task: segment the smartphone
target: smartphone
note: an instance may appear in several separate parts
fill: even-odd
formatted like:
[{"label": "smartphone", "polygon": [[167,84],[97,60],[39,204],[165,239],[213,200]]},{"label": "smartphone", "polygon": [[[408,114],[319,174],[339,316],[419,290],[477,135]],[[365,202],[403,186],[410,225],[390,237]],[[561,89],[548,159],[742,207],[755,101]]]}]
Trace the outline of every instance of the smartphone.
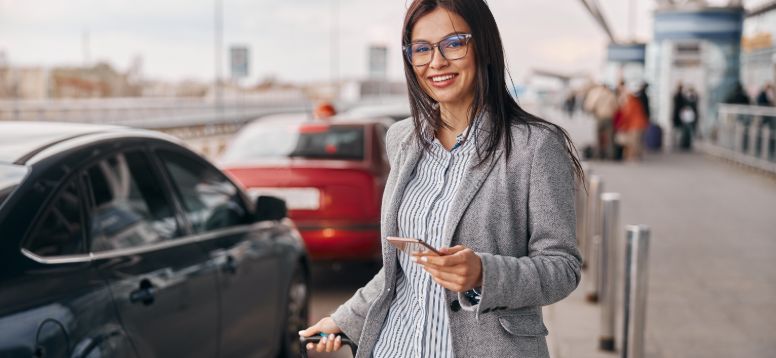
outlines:
[{"label": "smartphone", "polygon": [[397,248],[406,254],[409,255],[416,252],[422,252],[431,251],[437,255],[442,256],[440,252],[430,245],[421,239],[411,238],[391,237],[387,237],[387,241]]}]

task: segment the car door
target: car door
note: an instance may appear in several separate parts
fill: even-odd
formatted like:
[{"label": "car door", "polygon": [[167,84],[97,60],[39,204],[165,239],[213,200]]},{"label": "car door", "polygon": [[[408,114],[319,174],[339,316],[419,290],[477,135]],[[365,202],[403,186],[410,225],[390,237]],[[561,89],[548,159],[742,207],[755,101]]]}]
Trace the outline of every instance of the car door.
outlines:
[{"label": "car door", "polygon": [[180,199],[188,221],[194,233],[199,234],[200,244],[208,254],[214,265],[220,267],[219,291],[221,295],[221,356],[226,357],[270,356],[276,349],[281,339],[283,310],[279,299],[285,292],[278,287],[282,276],[291,273],[279,272],[281,249],[272,243],[280,233],[269,226],[254,225],[252,216],[241,190],[232,183],[224,174],[202,159],[192,154],[181,151],[160,149],[155,151],[166,169]]},{"label": "car door", "polygon": [[122,323],[140,357],[216,357],[218,353],[218,309],[217,278],[208,265],[207,258],[194,240],[188,238],[170,196],[147,153],[139,148],[112,153],[96,161],[85,170],[88,198],[89,247],[95,265],[108,282]]}]

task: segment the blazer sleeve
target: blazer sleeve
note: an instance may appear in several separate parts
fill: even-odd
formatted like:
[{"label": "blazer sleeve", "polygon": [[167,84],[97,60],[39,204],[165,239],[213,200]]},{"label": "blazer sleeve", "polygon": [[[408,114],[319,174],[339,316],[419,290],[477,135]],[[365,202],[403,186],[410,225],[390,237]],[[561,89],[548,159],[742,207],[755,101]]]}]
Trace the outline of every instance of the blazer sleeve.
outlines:
[{"label": "blazer sleeve", "polygon": [[530,174],[528,198],[528,256],[520,257],[504,256],[485,253],[479,253],[483,268],[482,294],[477,313],[486,313],[493,310],[514,309],[533,306],[542,306],[554,303],[568,296],[578,285],[580,278],[581,258],[576,245],[574,190],[574,178],[571,161],[566,151],[564,142],[553,132],[540,130],[545,133],[534,133],[539,143],[535,146]]},{"label": "blazer sleeve", "polygon": [[356,291],[354,295],[334,312],[331,317],[337,325],[349,338],[355,342],[359,341],[361,335],[368,311],[373,301],[380,295],[383,290],[385,278],[384,273],[384,268],[381,268],[379,272],[363,287]]}]

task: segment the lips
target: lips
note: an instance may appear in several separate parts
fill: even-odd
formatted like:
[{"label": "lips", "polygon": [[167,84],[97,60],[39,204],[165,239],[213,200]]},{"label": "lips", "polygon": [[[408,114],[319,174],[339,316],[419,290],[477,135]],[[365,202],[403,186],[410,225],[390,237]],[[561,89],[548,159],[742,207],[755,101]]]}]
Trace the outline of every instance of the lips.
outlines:
[{"label": "lips", "polygon": [[427,78],[432,86],[436,88],[442,88],[450,86],[455,80],[459,75],[455,73],[446,73],[437,75],[429,76]]}]

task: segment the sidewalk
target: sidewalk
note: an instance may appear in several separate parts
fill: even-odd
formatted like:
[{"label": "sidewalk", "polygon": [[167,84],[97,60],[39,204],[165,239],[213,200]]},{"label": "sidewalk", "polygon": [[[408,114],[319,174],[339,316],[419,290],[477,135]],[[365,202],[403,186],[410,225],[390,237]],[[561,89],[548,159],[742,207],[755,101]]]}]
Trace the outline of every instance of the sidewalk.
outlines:
[{"label": "sidewalk", "polygon": [[[646,342],[646,357],[776,357],[776,180],[699,154],[677,154],[651,155],[641,164],[591,163],[594,173],[603,176],[605,192],[621,192],[621,224],[645,224],[651,227]],[[604,353],[598,350],[600,315],[600,306],[585,302],[586,280],[584,276],[579,288],[568,298],[544,309],[546,322],[550,331],[549,343],[552,356],[557,358],[580,357],[618,357],[620,353]]]}]

